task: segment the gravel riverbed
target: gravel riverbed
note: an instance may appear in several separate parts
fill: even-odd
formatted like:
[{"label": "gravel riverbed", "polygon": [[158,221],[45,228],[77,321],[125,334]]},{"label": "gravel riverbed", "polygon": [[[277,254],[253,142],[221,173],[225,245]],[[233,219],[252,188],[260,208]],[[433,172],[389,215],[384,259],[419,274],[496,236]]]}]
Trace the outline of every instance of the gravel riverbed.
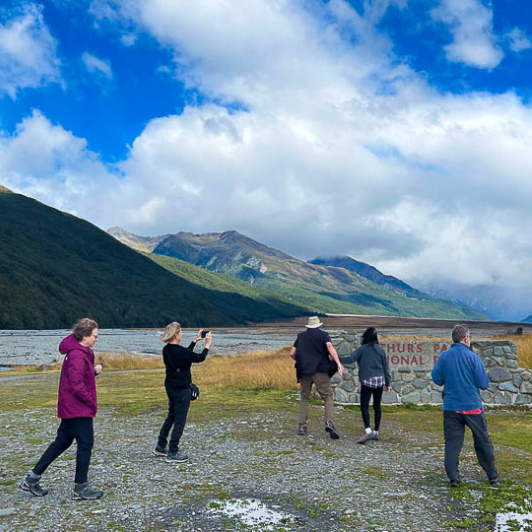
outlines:
[{"label": "gravel riverbed", "polygon": [[[464,518],[468,509],[452,498],[443,473],[442,460],[443,445],[420,432],[413,437],[397,425],[384,420],[381,440],[362,446],[355,443],[360,430],[359,413],[340,407],[336,408],[337,425],[343,437],[337,441],[331,440],[323,429],[321,406],[311,407],[309,434],[304,437],[295,435],[296,418],[288,412],[263,413],[218,418],[207,421],[193,421],[193,408],[182,441],[182,449],[190,455],[189,463],[171,465],[151,454],[165,411],[123,418],[111,410],[100,411],[95,422],[95,444],[89,477],[94,486],[106,490],[100,501],[74,501],[70,499],[75,461],[75,444],[53,464],[42,478],[42,485],[51,490],[45,498],[36,498],[16,488],[18,481],[33,465],[55,435],[58,424],[53,408],[0,412],[2,458],[0,465],[0,531],[100,531],[104,530],[151,531],[294,530],[317,531],[379,530],[384,531],[430,531],[453,530],[451,522]],[[483,483],[481,472],[472,460],[466,460],[465,476]],[[296,394],[287,396],[287,401],[296,401]],[[464,450],[465,456],[471,458],[471,451]]]}]

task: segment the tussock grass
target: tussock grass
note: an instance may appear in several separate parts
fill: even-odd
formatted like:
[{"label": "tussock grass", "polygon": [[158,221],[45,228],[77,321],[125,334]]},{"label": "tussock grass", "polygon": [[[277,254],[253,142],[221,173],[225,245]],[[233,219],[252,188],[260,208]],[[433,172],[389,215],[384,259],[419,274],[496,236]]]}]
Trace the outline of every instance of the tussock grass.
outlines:
[{"label": "tussock grass", "polygon": [[138,355],[126,352],[120,353],[100,353],[96,358],[96,363],[102,364],[105,370],[131,370],[164,368],[162,356],[146,356]]},{"label": "tussock grass", "polygon": [[260,390],[297,390],[298,386],[296,380],[293,360],[289,356],[290,347],[275,351],[259,351],[246,353],[231,357],[214,357],[201,364],[194,367],[194,379],[208,387],[219,388],[231,387],[235,389]]},{"label": "tussock grass", "polygon": [[492,339],[501,340],[510,340],[518,346],[518,359],[519,367],[523,368],[532,369],[532,335],[510,335],[506,336],[501,336],[495,337]]}]

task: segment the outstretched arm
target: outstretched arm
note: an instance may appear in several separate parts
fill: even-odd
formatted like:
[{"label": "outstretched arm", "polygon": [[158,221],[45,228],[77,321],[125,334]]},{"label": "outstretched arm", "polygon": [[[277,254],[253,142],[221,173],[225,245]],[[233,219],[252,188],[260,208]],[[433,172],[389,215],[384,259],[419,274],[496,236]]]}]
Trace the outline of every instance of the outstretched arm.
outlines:
[{"label": "outstretched arm", "polygon": [[332,342],[327,342],[327,348],[329,352],[330,356],[336,363],[338,367],[338,373],[341,377],[343,373],[343,367],[342,363],[341,363],[336,350],[333,345]]}]

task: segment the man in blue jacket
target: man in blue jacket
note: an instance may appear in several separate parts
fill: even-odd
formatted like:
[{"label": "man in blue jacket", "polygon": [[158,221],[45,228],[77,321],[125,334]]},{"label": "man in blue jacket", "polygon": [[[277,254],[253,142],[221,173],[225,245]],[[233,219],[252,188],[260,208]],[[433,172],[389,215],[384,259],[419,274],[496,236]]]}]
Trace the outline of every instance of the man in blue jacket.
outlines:
[{"label": "man in blue jacket", "polygon": [[433,380],[436,384],[444,387],[443,394],[443,402],[445,449],[445,468],[451,487],[457,487],[461,481],[459,470],[459,456],[461,452],[464,440],[465,426],[469,427],[473,434],[475,450],[479,463],[486,473],[492,486],[496,486],[499,479],[498,471],[495,466],[494,449],[488,433],[487,424],[483,411],[483,407],[479,389],[487,389],[489,385],[489,380],[483,364],[479,356],[473,352],[470,346],[471,342],[469,329],[464,325],[457,325],[453,328],[452,335],[453,345],[441,354],[433,368],[432,375]]}]

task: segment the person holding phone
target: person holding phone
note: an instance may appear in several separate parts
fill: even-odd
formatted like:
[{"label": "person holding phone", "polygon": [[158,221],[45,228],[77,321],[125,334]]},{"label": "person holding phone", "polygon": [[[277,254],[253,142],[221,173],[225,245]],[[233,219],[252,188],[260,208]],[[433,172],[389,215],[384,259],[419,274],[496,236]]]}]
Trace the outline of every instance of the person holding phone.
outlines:
[{"label": "person holding phone", "polygon": [[[165,329],[161,336],[161,340],[166,343],[162,353],[166,370],[165,387],[168,400],[168,414],[160,430],[157,444],[153,452],[154,455],[165,457],[167,463],[180,463],[188,461],[188,454],[179,451],[179,445],[184,429],[191,400],[191,386],[192,382],[191,367],[192,363],[201,363],[206,359],[212,340],[211,332],[200,329],[194,339],[187,348],[181,346],[182,332],[180,324],[172,321]],[[200,339],[205,339],[205,346],[201,353],[194,352],[195,346]]]}]

